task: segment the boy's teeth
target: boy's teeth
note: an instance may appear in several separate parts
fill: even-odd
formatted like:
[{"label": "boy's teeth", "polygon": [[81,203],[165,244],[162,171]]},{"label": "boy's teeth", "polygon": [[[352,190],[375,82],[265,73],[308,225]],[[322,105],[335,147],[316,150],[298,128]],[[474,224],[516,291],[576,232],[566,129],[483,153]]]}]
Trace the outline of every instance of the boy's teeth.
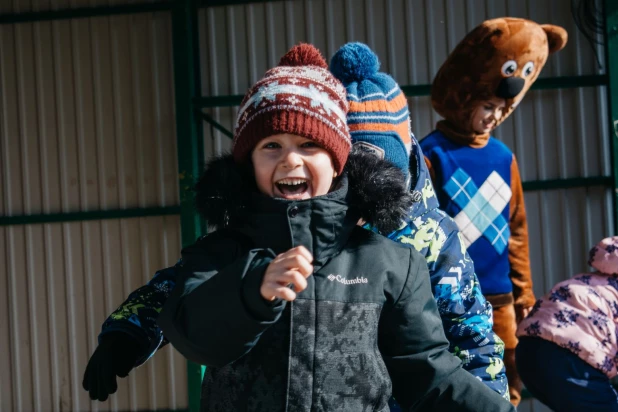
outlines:
[{"label": "boy's teeth", "polygon": [[306,180],[302,179],[283,179],[278,182],[279,184],[292,185],[298,185],[306,182]]}]

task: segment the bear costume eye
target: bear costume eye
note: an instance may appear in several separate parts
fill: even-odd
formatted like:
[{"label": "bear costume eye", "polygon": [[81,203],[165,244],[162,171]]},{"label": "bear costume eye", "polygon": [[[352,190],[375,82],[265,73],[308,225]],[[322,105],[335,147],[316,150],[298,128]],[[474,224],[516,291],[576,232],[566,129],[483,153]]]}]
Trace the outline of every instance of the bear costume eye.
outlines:
[{"label": "bear costume eye", "polygon": [[501,71],[503,75],[509,77],[513,75],[517,69],[517,62],[513,60],[509,60],[502,65]]},{"label": "bear costume eye", "polygon": [[534,68],[534,62],[530,61],[523,66],[522,73],[524,78],[529,76],[533,72]]}]

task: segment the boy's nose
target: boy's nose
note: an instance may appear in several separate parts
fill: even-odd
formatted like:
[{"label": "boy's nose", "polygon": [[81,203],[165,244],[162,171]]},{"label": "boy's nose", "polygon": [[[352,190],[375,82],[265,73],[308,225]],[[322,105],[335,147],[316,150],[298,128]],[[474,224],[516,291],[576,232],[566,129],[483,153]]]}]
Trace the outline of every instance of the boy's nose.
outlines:
[{"label": "boy's nose", "polygon": [[294,168],[300,166],[302,163],[302,159],[300,155],[296,152],[292,150],[289,150],[284,156],[282,162],[283,166],[289,168]]}]

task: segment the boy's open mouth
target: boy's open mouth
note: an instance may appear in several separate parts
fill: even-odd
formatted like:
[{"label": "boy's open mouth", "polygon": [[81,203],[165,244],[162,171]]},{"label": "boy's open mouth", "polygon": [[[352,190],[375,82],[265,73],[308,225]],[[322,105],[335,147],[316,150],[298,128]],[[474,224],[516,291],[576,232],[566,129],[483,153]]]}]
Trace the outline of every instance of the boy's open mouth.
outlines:
[{"label": "boy's open mouth", "polygon": [[306,179],[298,178],[286,178],[278,181],[275,184],[279,192],[285,197],[297,197],[301,195],[307,191],[308,187],[308,183]]}]

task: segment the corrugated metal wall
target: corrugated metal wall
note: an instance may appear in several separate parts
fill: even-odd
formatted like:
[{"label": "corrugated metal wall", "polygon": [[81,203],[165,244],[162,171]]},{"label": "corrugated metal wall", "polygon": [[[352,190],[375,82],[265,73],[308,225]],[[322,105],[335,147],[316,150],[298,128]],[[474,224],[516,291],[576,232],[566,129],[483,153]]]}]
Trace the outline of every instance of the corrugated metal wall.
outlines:
[{"label": "corrugated metal wall", "polygon": [[[301,41],[313,43],[329,58],[346,41],[361,41],[370,45],[379,55],[383,70],[393,75],[400,85],[429,84],[448,54],[465,34],[485,19],[504,16],[523,17],[539,22],[560,25],[569,32],[569,42],[565,49],[550,57],[541,77],[602,74],[592,48],[575,26],[568,3],[563,0],[300,0],[207,9],[200,13],[201,58],[203,94],[207,96],[242,94],[293,45]],[[604,87],[531,91],[515,112],[496,132],[496,136],[510,146],[516,154],[524,181],[611,175],[606,92]],[[541,295],[557,282],[586,269],[587,250],[597,241],[613,232],[611,189],[600,187],[525,192],[530,228],[531,257],[536,294]],[[409,98],[413,130],[420,139],[430,132],[438,119],[431,107],[429,97]],[[207,154],[219,153],[230,148],[230,138],[205,127]],[[216,108],[206,110],[231,131],[237,108]],[[545,410],[537,401],[525,401],[519,410]],[[595,47],[603,66],[603,47]]]},{"label": "corrugated metal wall", "polygon": [[[0,26],[0,216],[173,205],[177,202],[177,185],[170,18],[168,12]],[[95,344],[101,321],[134,289],[150,278],[155,269],[175,263],[180,247],[178,216],[0,227],[0,348],[0,365],[0,410],[131,410],[187,407],[186,361],[168,348],[119,384],[119,392],[106,403],[91,403],[81,388],[81,375]],[[442,61],[463,35],[482,20],[505,15],[527,17],[539,22],[563,25],[571,34],[567,48],[549,59],[541,77],[599,74],[592,49],[575,27],[565,0],[299,0],[203,9],[199,14],[203,95],[243,94],[292,45],[302,40],[316,44],[328,58],[346,41],[364,41],[376,50],[382,61],[382,69],[392,74],[401,85],[429,83]],[[500,127],[496,135],[516,151],[525,181],[610,174],[605,90],[601,88],[531,91],[514,115]],[[559,280],[585,268],[585,252],[594,241],[612,232],[611,190],[598,187],[525,193],[531,229],[531,256],[538,295]],[[1,0],[0,13],[155,2],[151,1],[101,0],[27,1]],[[410,98],[413,128],[418,137],[428,134],[437,120],[427,96]],[[207,156],[229,149],[229,139],[204,127]],[[236,108],[208,109],[215,118],[231,130]],[[547,410],[528,400],[519,410]]]},{"label": "corrugated metal wall", "polygon": [[[13,215],[103,210],[175,205],[178,201],[171,21],[169,13],[143,14],[0,26],[0,215]],[[119,383],[119,392],[105,403],[91,402],[80,384],[86,364],[95,347],[101,323],[132,291],[149,280],[157,269],[175,264],[180,248],[179,216],[157,217],[0,227],[0,411],[58,411],[179,409],[187,407],[186,361],[176,352],[167,349]],[[2,11],[30,11],[28,4],[4,1]],[[65,2],[57,7],[88,7],[95,2]],[[32,4],[32,9],[49,7]]]}]

